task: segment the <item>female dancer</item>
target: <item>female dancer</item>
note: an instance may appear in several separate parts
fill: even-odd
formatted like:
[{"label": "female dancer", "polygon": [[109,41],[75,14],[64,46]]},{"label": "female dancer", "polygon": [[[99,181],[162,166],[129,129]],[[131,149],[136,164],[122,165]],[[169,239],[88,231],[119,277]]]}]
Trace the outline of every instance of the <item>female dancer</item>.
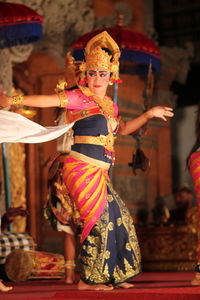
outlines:
[{"label": "female dancer", "polygon": [[197,200],[198,210],[198,226],[197,230],[198,234],[197,258],[197,264],[195,268],[195,277],[192,281],[192,285],[200,285],[200,104],[199,104],[197,112],[196,121],[196,140],[191,150],[187,159],[187,162],[189,169],[193,182],[195,194]]},{"label": "female dancer", "polygon": [[115,286],[126,288],[133,287],[127,281],[139,274],[141,270],[140,259],[140,252],[134,226],[130,215],[126,207],[112,186],[108,174],[109,167],[114,161],[114,142],[117,133],[127,135],[137,130],[155,116],[166,121],[167,117],[173,117],[172,109],[168,107],[156,106],[134,119],[126,122],[119,118],[117,105],[106,94],[107,88],[110,81],[119,81],[118,75],[120,50],[108,33],[104,31],[91,39],[85,47],[85,61],[80,65],[81,79],[78,83],[78,88],[71,91],[65,91],[52,95],[37,95],[12,97],[0,96],[0,106],[5,107],[15,103],[23,103],[23,105],[39,107],[64,107],[66,111],[66,123],[73,122],[73,131],[74,143],[69,154],[62,159],[62,178],[58,176],[57,181],[57,193],[61,193],[60,202],[62,209],[58,211],[53,202],[49,203],[57,219],[64,224],[70,224],[74,229],[81,228],[80,240],[81,244],[80,257],[80,280],[78,284],[78,290],[111,290]]}]

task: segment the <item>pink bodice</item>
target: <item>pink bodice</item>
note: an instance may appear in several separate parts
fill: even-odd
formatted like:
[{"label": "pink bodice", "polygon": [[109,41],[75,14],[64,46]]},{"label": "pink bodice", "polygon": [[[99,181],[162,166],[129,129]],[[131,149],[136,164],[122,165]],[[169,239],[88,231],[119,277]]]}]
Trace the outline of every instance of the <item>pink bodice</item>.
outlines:
[{"label": "pink bodice", "polygon": [[[67,98],[66,107],[69,111],[70,110],[76,111],[85,110],[92,107],[97,106],[96,102],[94,100],[93,102],[92,96],[86,96],[86,95],[82,93],[82,91],[78,89],[75,89],[71,91],[65,91]],[[117,118],[118,114],[118,106],[113,101],[114,113],[114,117]]]}]

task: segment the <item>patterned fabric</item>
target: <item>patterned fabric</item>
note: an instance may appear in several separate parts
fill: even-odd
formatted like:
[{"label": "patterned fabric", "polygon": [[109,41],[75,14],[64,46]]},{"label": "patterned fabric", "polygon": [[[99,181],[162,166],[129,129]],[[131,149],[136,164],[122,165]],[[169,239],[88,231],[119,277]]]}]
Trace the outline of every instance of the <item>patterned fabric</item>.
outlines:
[{"label": "patterned fabric", "polygon": [[[128,280],[140,273],[140,252],[137,239],[131,217],[123,202],[113,189],[108,176],[108,170],[114,159],[113,153],[109,152],[101,145],[80,143],[76,143],[72,146],[72,150],[68,155],[64,155],[62,168],[51,176],[52,180],[50,184],[50,196],[47,205],[48,209],[48,213],[52,218],[54,226],[58,221],[64,225],[68,224],[76,230],[78,226],[81,230],[81,239],[80,274],[83,281],[90,284],[101,283],[111,283],[115,285]],[[110,134],[115,135],[117,130],[117,122],[114,123],[103,114],[87,115],[87,109],[85,109],[85,118],[77,120],[73,126],[74,136],[90,136],[95,137]],[[88,99],[76,98],[74,102],[69,96],[71,95],[77,96],[75,91],[68,94],[68,108],[76,104],[76,101],[86,104]],[[62,208],[58,211],[57,206],[58,201]],[[79,105],[78,103],[74,109],[78,109]]]},{"label": "patterned fabric", "polygon": [[107,200],[107,191],[106,180],[108,177],[108,170],[92,165],[80,160],[76,159],[69,154],[64,161],[63,174],[63,179],[66,186],[80,214],[79,220],[83,220],[83,230],[81,236],[81,244],[87,236],[94,225],[99,218],[103,211]]},{"label": "patterned fabric", "polygon": [[[82,248],[80,262],[80,271],[82,280],[90,284],[97,283],[108,283],[117,284],[132,278],[140,273],[140,252],[133,222],[128,210],[118,195],[113,189],[111,184],[107,176],[102,178],[102,184],[105,185],[106,197],[102,207],[103,211],[98,218],[88,223],[91,227],[89,231],[87,225],[85,232],[82,228],[85,222],[84,213],[81,209],[81,205],[75,200],[75,196],[84,200],[86,214],[92,219],[95,215],[92,209],[87,210],[87,207],[90,207],[92,202],[88,199],[84,198],[85,191],[98,191],[98,186],[95,190],[94,185],[101,181],[99,174],[103,175],[103,170],[82,161],[75,159],[69,155],[63,155],[64,167],[64,176],[61,176],[61,169],[57,172],[58,176],[53,189],[51,188],[52,193],[48,205],[48,215],[52,209],[51,217],[53,217],[54,225],[59,221],[61,224],[70,225],[76,233],[82,232]],[[57,207],[58,202],[62,207],[58,212]],[[79,210],[74,207],[74,203],[80,206]],[[96,199],[101,205],[101,197]],[[103,190],[100,183],[99,191]],[[91,183],[88,188],[86,183]],[[72,191],[69,193],[69,188]],[[65,171],[67,179],[65,177]]]},{"label": "patterned fabric", "polygon": [[[94,106],[98,108],[98,107],[92,96],[88,96],[83,93],[80,89],[75,89],[71,91],[65,90],[67,102],[66,100],[66,107],[67,109],[72,111],[72,113],[76,113],[78,111],[82,110],[86,110]],[[118,106],[113,101],[114,117],[116,118],[118,114]]]},{"label": "patterned fabric", "polygon": [[63,173],[63,163],[66,158],[69,154],[67,153],[59,153],[58,151],[52,159],[51,164],[49,168],[48,179],[48,198],[44,208],[44,214],[45,218],[49,221],[53,229],[66,232],[72,234],[76,233],[76,234],[80,232],[82,226],[81,222],[78,221],[80,216],[75,204],[72,200],[68,190],[63,180],[62,171]]},{"label": "patterned fabric", "polygon": [[189,160],[189,167],[191,176],[193,181],[194,189],[197,201],[198,207],[198,255],[197,253],[198,260],[198,264],[195,270],[199,272],[200,272],[200,232],[200,152],[198,151],[193,153],[192,153]]},{"label": "patterned fabric", "polygon": [[[74,137],[79,136],[93,136],[108,135],[109,131],[108,130],[108,123],[104,115],[98,114],[100,115],[94,115],[78,121],[74,124],[73,128],[74,132]],[[112,161],[111,159],[112,157],[112,153],[108,153],[108,152],[103,146],[87,144],[75,144],[71,146],[72,150],[80,153],[95,159],[110,163],[111,165]]]},{"label": "patterned fabric", "polygon": [[15,249],[31,250],[35,249],[35,244],[32,238],[32,237],[25,233],[14,233],[6,232],[0,234],[0,262],[1,264],[5,263],[6,258],[9,253]]},{"label": "patterned fabric", "polygon": [[100,283],[109,283],[116,285],[132,278],[139,274],[141,270],[140,263],[141,260],[137,237],[134,229],[132,218],[129,213],[128,210],[119,196],[113,189],[110,183],[108,185],[108,200],[103,213],[83,243],[81,254],[81,279],[89,284]]}]

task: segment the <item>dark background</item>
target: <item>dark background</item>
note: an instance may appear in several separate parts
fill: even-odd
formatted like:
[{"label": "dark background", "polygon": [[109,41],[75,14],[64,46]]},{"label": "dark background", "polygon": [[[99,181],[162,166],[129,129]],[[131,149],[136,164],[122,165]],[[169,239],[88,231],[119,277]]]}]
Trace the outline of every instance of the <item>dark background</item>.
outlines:
[{"label": "dark background", "polygon": [[183,85],[177,82],[173,82],[171,87],[172,91],[178,95],[177,103],[177,107],[181,107],[198,104],[200,101],[200,81],[199,77],[200,71],[200,0],[154,0],[154,4],[155,28],[158,35],[158,41],[160,46],[179,47],[184,47],[185,43],[190,42],[194,43],[194,56],[191,62],[190,66],[190,70],[187,77],[186,83]]}]

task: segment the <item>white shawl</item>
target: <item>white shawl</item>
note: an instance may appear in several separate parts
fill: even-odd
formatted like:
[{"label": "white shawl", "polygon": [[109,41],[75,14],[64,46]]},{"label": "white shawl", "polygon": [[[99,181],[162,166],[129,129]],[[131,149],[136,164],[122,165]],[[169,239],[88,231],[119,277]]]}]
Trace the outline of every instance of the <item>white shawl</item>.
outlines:
[{"label": "white shawl", "polygon": [[48,127],[44,127],[36,123],[17,113],[12,112],[4,110],[0,110],[0,143],[14,143],[18,142],[23,143],[40,143],[49,141],[57,138],[67,132],[75,123],[71,123],[63,125]]}]

